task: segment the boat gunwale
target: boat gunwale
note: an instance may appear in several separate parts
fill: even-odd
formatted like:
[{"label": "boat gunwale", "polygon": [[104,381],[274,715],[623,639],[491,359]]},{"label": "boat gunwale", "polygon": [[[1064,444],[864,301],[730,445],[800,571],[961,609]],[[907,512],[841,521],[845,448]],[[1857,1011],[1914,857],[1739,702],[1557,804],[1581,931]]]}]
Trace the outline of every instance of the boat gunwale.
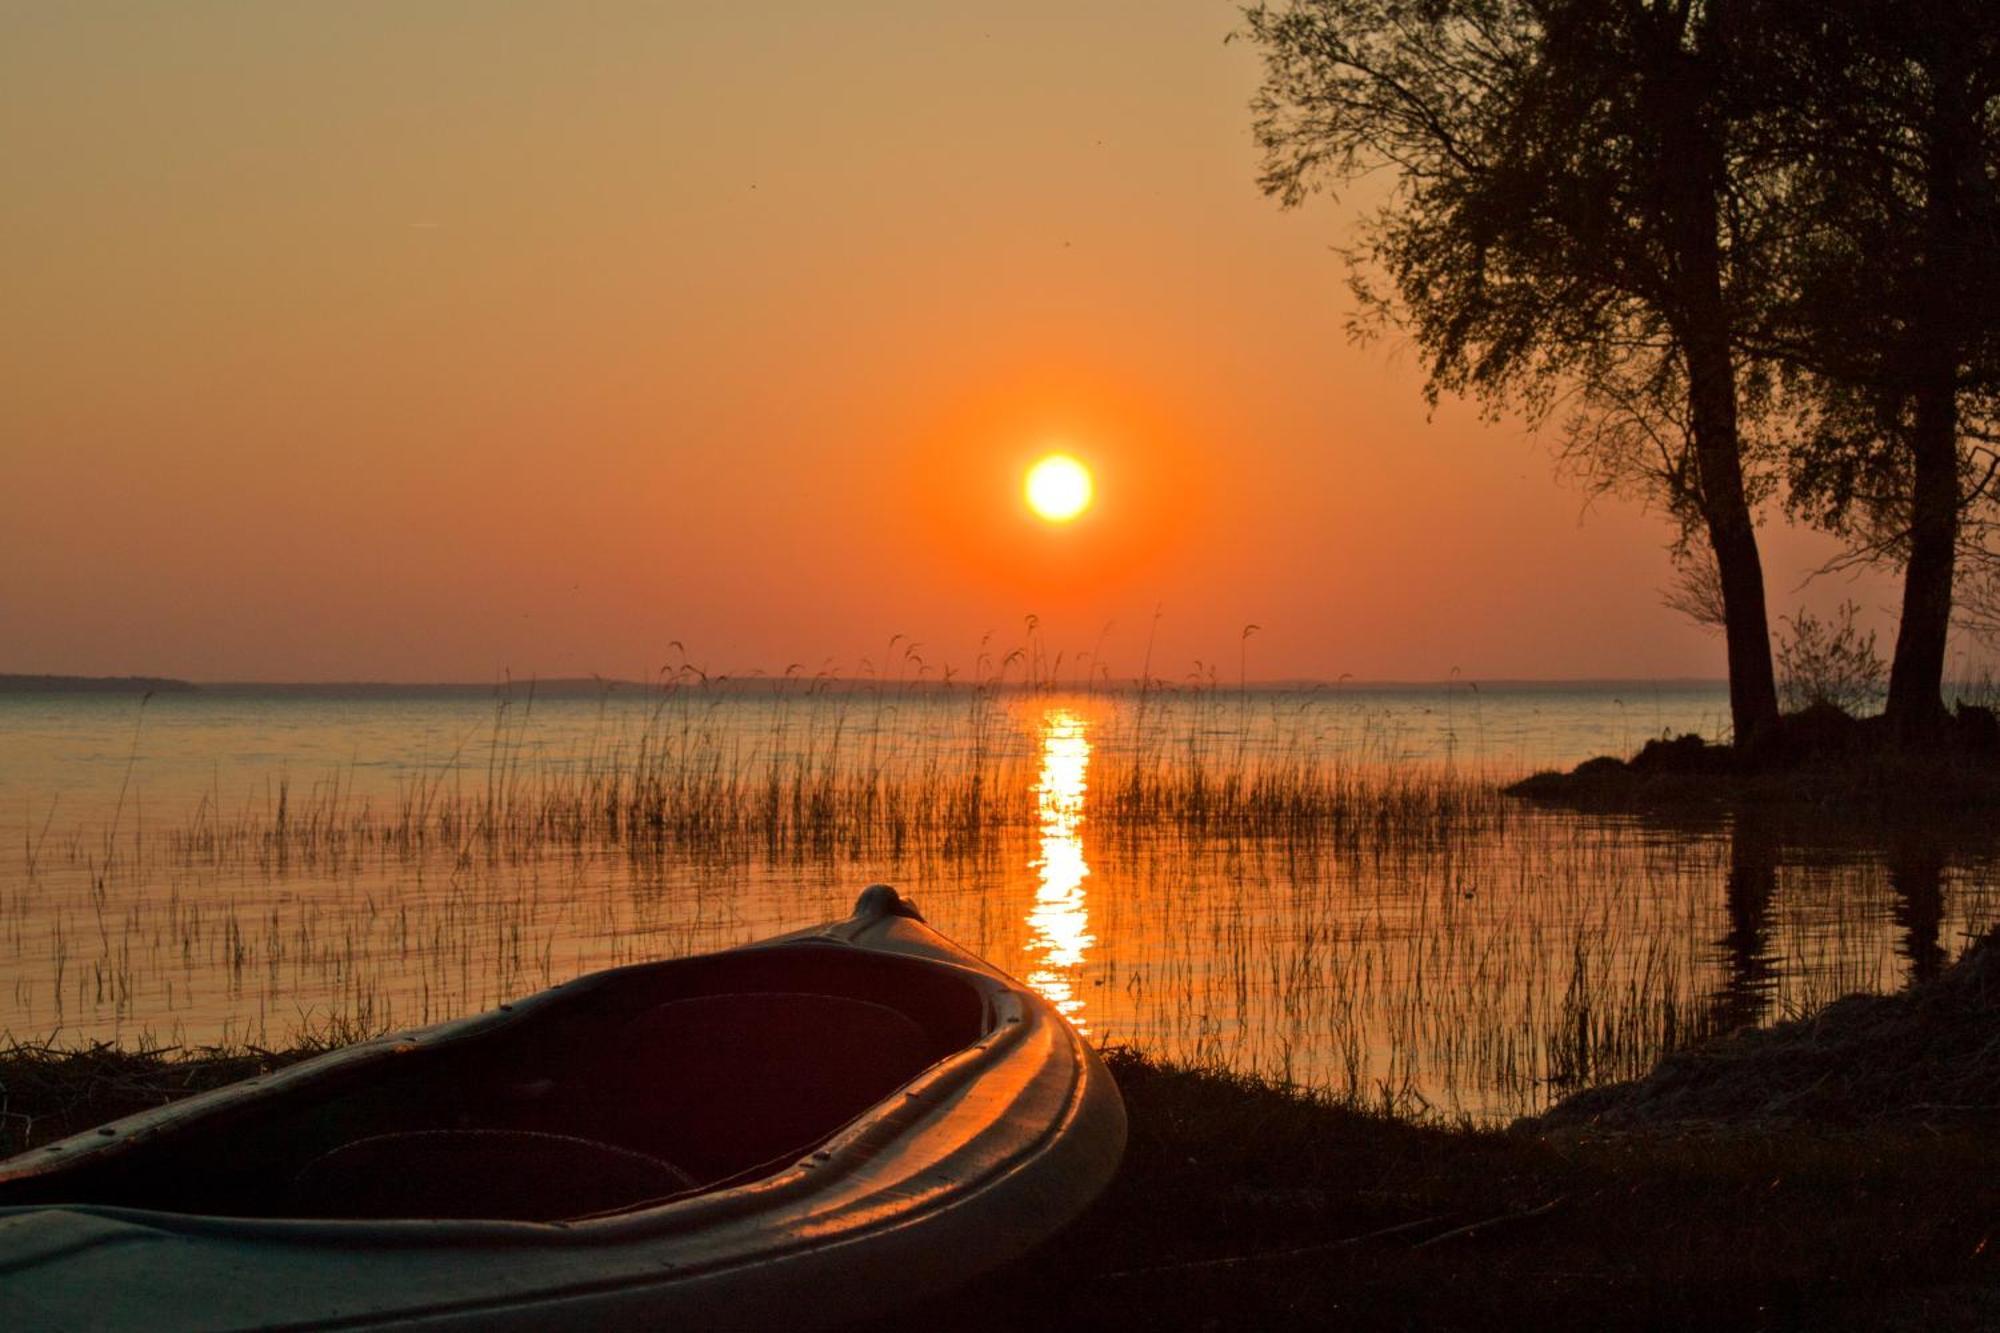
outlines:
[{"label": "boat gunwale", "polygon": [[[251,1103],[326,1081],[360,1077],[377,1065],[388,1066],[415,1052],[451,1048],[538,1019],[547,1008],[572,1004],[577,996],[619,986],[636,978],[695,961],[805,946],[848,945],[868,954],[963,970],[982,992],[1009,988],[1000,975],[974,960],[975,966],[878,949],[832,933],[836,926],[744,945],[717,953],[628,964],[574,978],[487,1010],[392,1035],[384,1035],[321,1054],[267,1074],[260,1074],[123,1117],[0,1161],[0,1187],[120,1157],[160,1137],[240,1103]],[[129,1212],[181,1217],[223,1216],[154,1209],[125,1209]],[[0,1205],[0,1218],[26,1208],[55,1205]],[[962,1051],[988,1039],[989,1033],[957,1049]],[[356,1219],[244,1219],[237,1220],[352,1220]],[[964,952],[944,941],[956,954]]]}]

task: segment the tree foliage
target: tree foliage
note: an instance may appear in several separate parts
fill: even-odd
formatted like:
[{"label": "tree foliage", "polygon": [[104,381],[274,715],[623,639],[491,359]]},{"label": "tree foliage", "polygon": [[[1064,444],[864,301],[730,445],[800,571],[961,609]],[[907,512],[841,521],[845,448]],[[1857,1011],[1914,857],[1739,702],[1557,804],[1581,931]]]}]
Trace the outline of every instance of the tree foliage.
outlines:
[{"label": "tree foliage", "polygon": [[1904,570],[1904,599],[1889,687],[1889,712],[1906,733],[1920,733],[1943,719],[1942,680],[1958,565],[1990,549],[1995,424],[2000,417],[2000,22],[1986,0],[1747,0],[1772,55],[1764,62],[1784,168],[1773,212],[1787,223],[1783,283],[1762,335],[1790,381],[1799,423],[1786,451],[1792,512],[1848,540],[1850,560],[1890,563]]},{"label": "tree foliage", "polygon": [[[1560,414],[1563,464],[1590,485],[1656,502],[1680,522],[1672,549],[1684,579],[1669,601],[1722,620],[1739,742],[1777,716],[1754,514],[1782,485],[1790,512],[1846,539],[1852,560],[1887,560],[1905,569],[1904,607],[1889,684],[1889,711],[1914,732],[1942,713],[1941,682],[1956,568],[1993,558],[2000,437],[2000,12],[1986,0],[1290,0],[1246,9],[1247,34],[1263,49],[1267,77],[1253,107],[1265,189],[1288,205],[1386,171],[1393,181],[1347,251],[1365,328],[1401,327],[1423,353],[1428,397],[1460,393],[1538,423]],[[1991,601],[1987,575],[1974,574],[1964,609],[1977,615]]]},{"label": "tree foliage", "polygon": [[1248,33],[1265,51],[1267,79],[1253,107],[1267,190],[1289,205],[1383,169],[1395,173],[1387,202],[1367,216],[1349,253],[1353,288],[1368,319],[1405,328],[1425,356],[1427,395],[1464,394],[1540,421],[1563,408],[1567,459],[1595,486],[1634,490],[1661,504],[1712,547],[1723,597],[1735,726],[1740,740],[1775,722],[1777,706],[1753,510],[1771,472],[1742,426],[1765,399],[1764,377],[1739,361],[1740,333],[1767,300],[1770,214],[1757,201],[1765,176],[1740,164],[1757,159],[1759,107],[1736,72],[1736,37],[1723,4],[1561,0],[1300,0],[1246,10]]}]

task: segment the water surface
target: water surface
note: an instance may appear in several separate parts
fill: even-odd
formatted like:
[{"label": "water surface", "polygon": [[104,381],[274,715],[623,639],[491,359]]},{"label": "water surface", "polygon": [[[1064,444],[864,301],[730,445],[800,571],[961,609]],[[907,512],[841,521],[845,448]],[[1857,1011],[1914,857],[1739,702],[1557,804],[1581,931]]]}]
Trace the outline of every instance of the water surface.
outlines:
[{"label": "water surface", "polygon": [[1541,811],[1496,794],[1498,781],[1686,729],[1717,733],[1727,696],[1705,684],[1042,692],[871,687],[838,692],[780,682],[766,688],[554,697],[513,692],[280,692],[238,689],[136,698],[0,696],[0,887],[0,1026],[18,1038],[273,1042],[330,1019],[369,1028],[437,1022],[602,966],[723,947],[840,915],[867,881],[897,882],[944,931],[1037,986],[1091,1036],[1402,1104],[1504,1117],[1581,1083],[1631,1072],[1694,1034],[1796,1012],[1853,989],[1887,990],[1938,969],[1995,916],[1997,875],[1987,834],[1775,826],[1737,814],[1681,826]]}]

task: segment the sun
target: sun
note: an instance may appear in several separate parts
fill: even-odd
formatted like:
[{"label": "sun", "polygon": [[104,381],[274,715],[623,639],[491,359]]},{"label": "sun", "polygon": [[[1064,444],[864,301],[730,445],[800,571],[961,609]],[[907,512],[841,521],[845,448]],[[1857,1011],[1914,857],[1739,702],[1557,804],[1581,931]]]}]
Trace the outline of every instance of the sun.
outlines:
[{"label": "sun", "polygon": [[1090,472],[1079,460],[1065,454],[1051,454],[1038,461],[1026,474],[1024,489],[1027,504],[1036,515],[1047,521],[1061,523],[1074,519],[1090,506],[1094,490]]}]

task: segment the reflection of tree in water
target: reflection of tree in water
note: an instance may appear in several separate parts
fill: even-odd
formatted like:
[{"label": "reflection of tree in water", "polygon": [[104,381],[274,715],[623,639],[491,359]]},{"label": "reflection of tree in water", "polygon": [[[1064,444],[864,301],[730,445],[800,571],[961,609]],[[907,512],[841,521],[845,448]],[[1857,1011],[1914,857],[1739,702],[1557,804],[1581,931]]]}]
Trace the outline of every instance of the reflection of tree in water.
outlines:
[{"label": "reflection of tree in water", "polygon": [[1729,932],[1718,942],[1726,954],[1728,977],[1709,1002],[1708,1025],[1711,1031],[1727,1031],[1761,1022],[1776,986],[1776,958],[1769,948],[1769,911],[1776,884],[1779,840],[1773,830],[1740,811],[1732,822],[1730,864],[1726,893]]},{"label": "reflection of tree in water", "polygon": [[1894,838],[1887,857],[1888,878],[1896,899],[1892,910],[1894,919],[1903,932],[1898,951],[1911,962],[1911,982],[1927,981],[1937,975],[1947,960],[1939,939],[1944,910],[1943,887],[1944,854],[1933,841],[1912,836]]},{"label": "reflection of tree in water", "polygon": [[[1738,809],[1731,823],[1730,868],[1726,887],[1729,930],[1719,942],[1729,970],[1725,982],[1710,999],[1707,1016],[1709,1031],[1726,1031],[1763,1022],[1777,984],[1777,958],[1770,948],[1770,911],[1785,832],[1753,810]],[[1884,852],[1888,881],[1895,897],[1891,913],[1900,933],[1897,953],[1909,960],[1911,982],[1935,978],[1948,960],[1940,939],[1944,910],[1943,880],[1947,858],[1940,839],[1906,831],[1890,838]]]}]

